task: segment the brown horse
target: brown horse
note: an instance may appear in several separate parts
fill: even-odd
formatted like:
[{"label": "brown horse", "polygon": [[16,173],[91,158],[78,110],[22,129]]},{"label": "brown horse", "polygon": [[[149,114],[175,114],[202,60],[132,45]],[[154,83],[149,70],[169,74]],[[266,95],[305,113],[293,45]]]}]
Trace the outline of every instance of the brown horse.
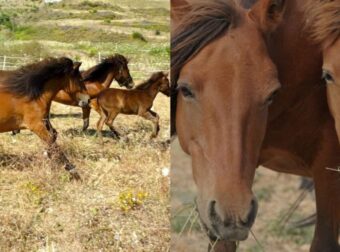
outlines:
[{"label": "brown horse", "polygon": [[47,151],[49,155],[55,154],[59,162],[65,165],[65,169],[69,171],[74,178],[79,178],[75,168],[66,157],[56,143],[56,132],[51,125],[49,119],[49,112],[52,101],[56,94],[62,89],[66,92],[81,106],[87,106],[90,98],[83,83],[81,81],[81,76],[79,70],[81,63],[75,62],[67,58],[50,58],[23,67],[17,70],[11,71],[0,71],[0,98],[1,102],[0,115],[0,132],[10,131],[27,128],[40,137],[48,146]]},{"label": "brown horse", "polygon": [[104,90],[98,95],[95,107],[98,107],[101,116],[97,124],[97,128],[98,136],[101,136],[101,131],[105,123],[116,136],[120,136],[113,126],[113,121],[119,113],[130,115],[138,115],[153,122],[154,124],[153,132],[151,137],[157,137],[159,130],[159,118],[158,114],[151,110],[154,101],[159,91],[168,96],[170,95],[170,84],[166,74],[162,72],[157,72],[152,74],[152,75],[149,79],[132,90],[113,89],[113,88]]},{"label": "brown horse", "polygon": [[246,239],[249,231],[254,222],[257,210],[257,202],[251,190],[261,144],[265,133],[268,110],[274,95],[280,87],[276,69],[268,54],[264,38],[272,32],[280,22],[284,6],[281,2],[262,0],[248,12],[232,1],[201,1],[181,10],[189,10],[183,16],[173,34],[171,62],[172,72],[172,87],[179,93],[172,98],[173,105],[177,104],[176,108],[172,107],[177,116],[172,115],[172,121],[176,120],[176,130],[183,150],[192,156],[193,164],[193,175],[198,188],[197,206],[203,223],[212,239],[219,238],[233,241]]},{"label": "brown horse", "polygon": [[332,114],[335,120],[338,137],[340,141],[340,1],[319,1],[312,1],[306,11],[306,17],[308,18],[307,27],[310,30],[313,40],[317,42],[322,47],[323,63],[323,78],[327,84],[328,103]]},{"label": "brown horse", "polygon": [[[91,99],[95,98],[103,89],[109,88],[113,80],[115,79],[121,87],[125,87],[129,89],[133,88],[134,84],[128,68],[128,60],[124,56],[119,54],[112,55],[114,56],[106,58],[100,63],[93,67],[81,73],[84,82],[89,95],[90,95]],[[76,100],[72,97],[65,91],[63,90],[58,93],[54,99],[56,102],[68,105],[74,106],[78,106]],[[89,125],[89,120],[91,109],[90,105],[82,108],[83,114],[83,130],[87,129]]]},{"label": "brown horse", "polygon": [[[234,241],[246,239],[256,216],[257,204],[251,190],[256,166],[263,165],[274,170],[313,177],[315,183],[317,211],[317,224],[311,251],[339,251],[338,236],[340,216],[340,195],[335,193],[340,190],[340,175],[327,169],[340,164],[340,147],[336,137],[334,122],[328,109],[325,85],[321,82],[321,56],[319,48],[308,37],[304,30],[305,22],[304,10],[309,1],[249,0],[238,1],[218,0],[201,2],[190,4],[183,0],[173,0],[172,67],[172,86],[175,90],[172,100],[172,133],[177,132],[180,143],[184,151],[191,155],[192,159],[193,176],[198,188],[197,206],[203,223],[211,239],[220,241],[215,248],[216,251],[235,251],[237,245]],[[271,58],[277,67],[279,82]]]}]

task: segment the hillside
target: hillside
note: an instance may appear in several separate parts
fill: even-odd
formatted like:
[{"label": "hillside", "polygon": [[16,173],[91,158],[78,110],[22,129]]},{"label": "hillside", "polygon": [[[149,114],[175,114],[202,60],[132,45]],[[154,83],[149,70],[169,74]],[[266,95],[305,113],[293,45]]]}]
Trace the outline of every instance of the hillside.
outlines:
[{"label": "hillside", "polygon": [[[145,78],[154,70],[167,70],[169,62],[169,1],[145,1],[88,1],[66,0],[56,3],[47,4],[40,1],[14,1],[0,1],[0,56],[21,57],[21,59],[7,58],[7,65],[12,68],[28,61],[49,56],[67,56],[84,62],[83,68],[89,67],[98,61],[98,59],[114,53],[120,53],[127,56],[131,59],[132,69],[138,78]],[[0,67],[2,61],[0,57]]]}]

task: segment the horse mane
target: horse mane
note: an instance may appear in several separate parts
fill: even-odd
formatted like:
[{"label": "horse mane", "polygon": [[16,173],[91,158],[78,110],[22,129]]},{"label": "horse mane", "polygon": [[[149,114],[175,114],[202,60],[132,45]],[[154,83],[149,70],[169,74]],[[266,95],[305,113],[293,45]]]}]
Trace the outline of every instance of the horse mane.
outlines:
[{"label": "horse mane", "polygon": [[119,68],[123,67],[128,64],[128,59],[124,57],[125,56],[119,54],[115,54],[115,55],[108,57],[104,59],[98,64],[85,71],[81,73],[82,75],[83,81],[92,81],[97,80],[103,76],[107,71],[109,69],[113,66],[115,70],[121,69]]},{"label": "horse mane", "polygon": [[316,42],[326,46],[328,46],[324,44],[330,39],[330,44],[334,43],[340,36],[340,2],[337,0],[313,0],[315,1],[310,1],[306,8],[306,13],[305,11],[306,19],[306,25],[310,32],[311,38]]},{"label": "horse mane", "polygon": [[191,5],[191,10],[182,18],[181,23],[174,32],[174,35],[171,40],[171,60],[172,78],[172,83],[178,81],[176,77],[183,65],[191,59],[203,48],[212,41],[217,38],[227,30],[235,21],[236,12],[234,2],[223,0],[212,0],[210,1],[202,1],[196,2]]},{"label": "horse mane", "polygon": [[47,81],[53,78],[56,78],[69,73],[73,70],[73,61],[68,58],[63,57],[61,58],[48,58],[41,61],[30,64],[13,71],[10,71],[8,77],[1,83],[0,90],[12,93],[17,96],[21,97],[26,96],[31,100],[37,99],[41,96],[44,91],[44,86]]},{"label": "horse mane", "polygon": [[158,80],[165,76],[165,74],[161,71],[159,72],[157,72],[153,73],[149,79],[138,85],[133,89],[137,90],[144,90],[148,88],[154,83]]},{"label": "horse mane", "polygon": [[236,3],[226,0],[210,0],[208,1],[203,1],[195,2],[190,5],[190,11],[183,16],[178,27],[175,30],[171,40],[171,117],[173,118],[171,128],[172,135],[175,133],[175,118],[177,91],[176,89],[179,72],[186,63],[195,56],[208,44],[222,35],[231,27],[236,25],[237,18]]}]

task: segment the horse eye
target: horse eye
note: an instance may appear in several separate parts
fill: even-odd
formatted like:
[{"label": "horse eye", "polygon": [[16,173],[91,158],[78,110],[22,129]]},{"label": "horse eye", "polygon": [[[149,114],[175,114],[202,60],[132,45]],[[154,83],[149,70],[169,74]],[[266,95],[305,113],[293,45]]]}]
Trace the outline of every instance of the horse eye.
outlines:
[{"label": "horse eye", "polygon": [[178,89],[184,97],[189,98],[194,98],[194,95],[190,88],[188,86],[182,85],[184,86],[178,86]]},{"label": "horse eye", "polygon": [[326,83],[330,83],[334,82],[334,80],[332,76],[329,72],[324,70],[322,74],[322,78],[325,82],[326,80]]},{"label": "horse eye", "polygon": [[266,101],[266,105],[271,105],[273,102],[278,93],[278,90],[275,91],[268,97]]}]

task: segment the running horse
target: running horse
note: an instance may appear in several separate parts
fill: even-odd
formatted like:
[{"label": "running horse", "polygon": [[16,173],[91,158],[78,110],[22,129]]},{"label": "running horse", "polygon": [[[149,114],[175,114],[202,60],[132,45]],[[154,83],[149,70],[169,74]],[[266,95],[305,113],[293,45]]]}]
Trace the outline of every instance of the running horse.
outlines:
[{"label": "running horse", "polygon": [[[118,114],[134,115],[138,115],[152,122],[153,124],[153,131],[151,138],[157,137],[160,129],[159,122],[159,115],[152,110],[154,100],[159,92],[160,92],[167,96],[170,96],[170,85],[169,83],[168,74],[163,72],[154,72],[148,80],[140,84],[131,90],[126,90],[110,88],[103,91],[99,94],[93,106],[100,115],[100,118],[97,124],[97,133],[100,138],[101,136],[101,131],[105,123],[116,137],[119,137],[119,133],[114,129],[113,124],[114,120]],[[95,100],[90,100],[92,104]]]},{"label": "running horse", "polygon": [[[81,72],[82,77],[89,95],[92,99],[96,98],[99,93],[103,90],[109,88],[113,80],[116,80],[121,87],[125,87],[129,89],[133,88],[134,83],[129,71],[127,58],[119,54],[114,55],[104,59],[98,64],[85,71]],[[66,91],[60,90],[54,99],[54,101],[60,103],[73,106],[78,106],[77,101]],[[82,107],[83,117],[83,129],[84,131],[88,128],[89,124],[89,119],[91,110],[91,106]]]},{"label": "running horse", "polygon": [[57,135],[49,120],[49,113],[52,101],[55,96],[60,90],[64,90],[76,101],[79,106],[87,106],[89,102],[89,96],[84,85],[81,81],[81,76],[79,70],[81,63],[73,61],[67,58],[49,58],[39,62],[24,66],[14,71],[0,71],[0,98],[1,102],[0,115],[0,132],[4,132],[25,129],[29,129],[48,145],[47,152],[49,156],[55,156],[57,161],[66,167],[64,168],[70,172],[71,176],[76,179],[80,178],[73,164],[66,157],[56,142]]},{"label": "running horse", "polygon": [[333,119],[328,109],[326,87],[321,79],[322,59],[319,47],[309,39],[304,30],[306,22],[304,12],[309,1],[283,0],[247,0],[239,1],[217,0],[194,3],[190,4],[184,0],[173,0],[172,5],[172,57],[171,61],[172,73],[171,84],[173,89],[171,105],[172,121],[172,134],[177,133],[179,141],[184,151],[192,157],[193,176],[198,189],[197,206],[201,220],[211,240],[216,241],[215,251],[236,251],[236,241],[246,240],[255,219],[257,210],[257,201],[252,192],[252,187],[256,167],[261,165],[277,171],[312,177],[315,183],[317,214],[317,222],[311,251],[340,251],[338,240],[340,213],[340,195],[335,193],[340,190],[340,175],[326,168],[340,164],[340,148],[337,138]]}]

